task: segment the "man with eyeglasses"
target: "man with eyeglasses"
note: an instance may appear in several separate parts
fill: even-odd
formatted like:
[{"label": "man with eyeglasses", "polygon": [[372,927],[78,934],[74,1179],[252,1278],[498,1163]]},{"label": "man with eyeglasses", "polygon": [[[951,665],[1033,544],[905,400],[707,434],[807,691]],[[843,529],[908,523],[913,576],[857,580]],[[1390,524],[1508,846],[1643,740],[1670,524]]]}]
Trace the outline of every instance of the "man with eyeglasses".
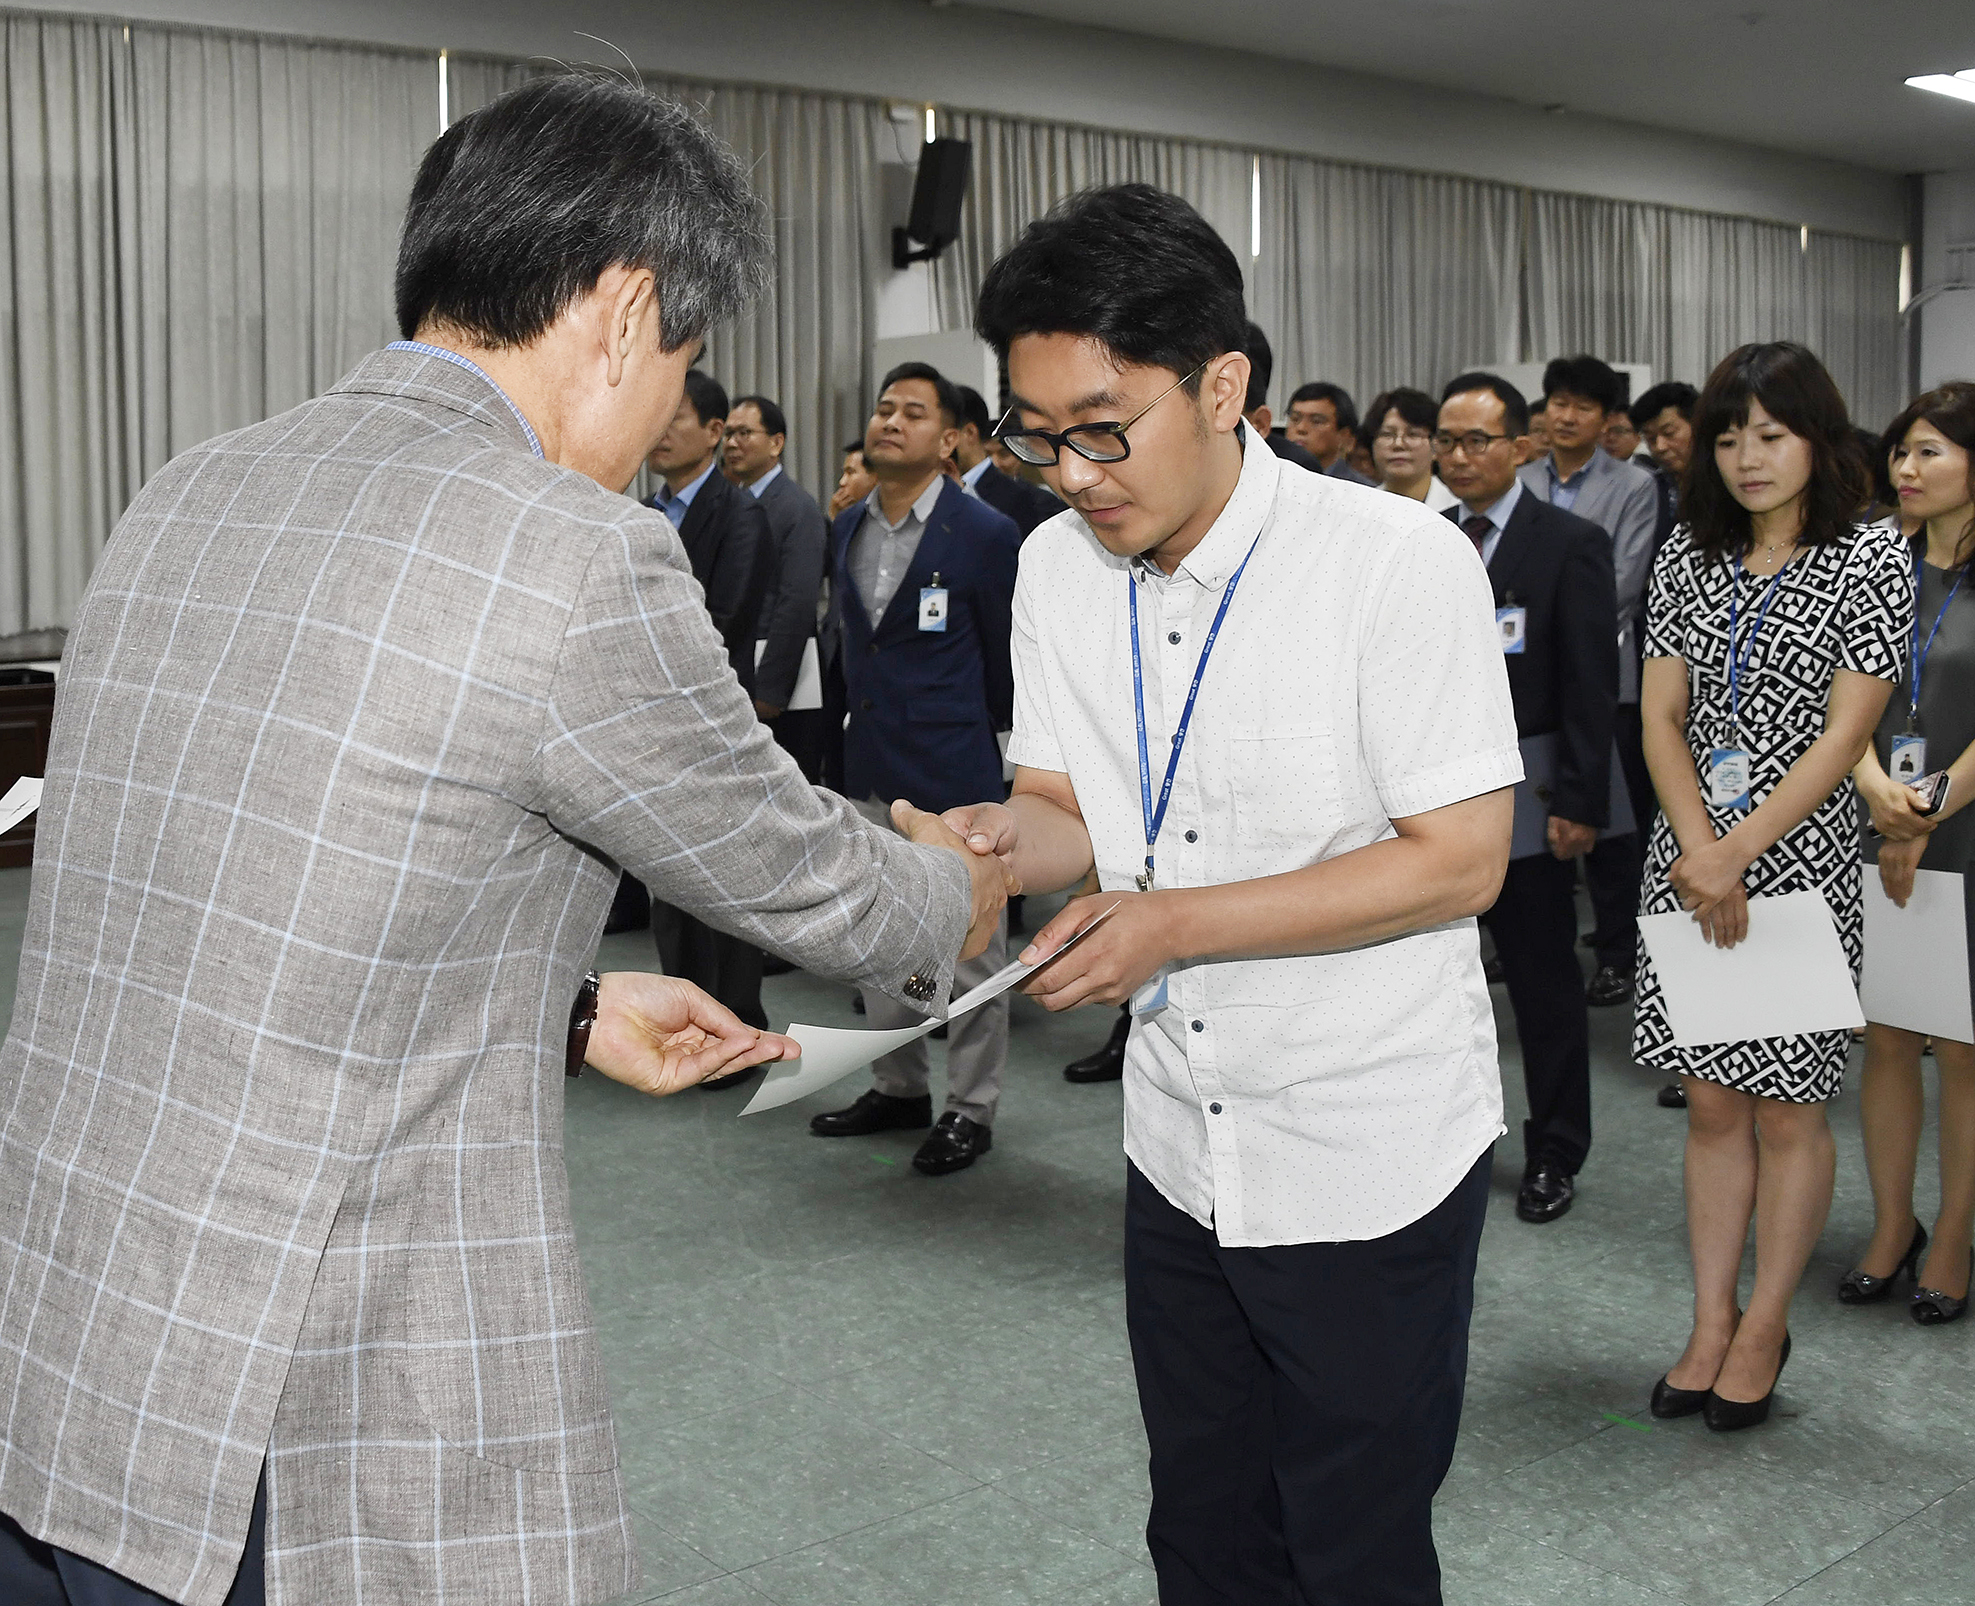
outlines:
[{"label": "man with eyeglasses", "polygon": [[1488,572],[1528,780],[1517,791],[1516,833],[1500,895],[1483,919],[1494,939],[1517,1028],[1528,1106],[1517,1214],[1525,1223],[1548,1223],[1568,1212],[1591,1139],[1589,1021],[1584,980],[1576,953],[1575,864],[1611,821],[1612,737],[1618,682],[1616,601],[1610,542],[1598,526],[1532,496],[1518,478],[1529,414],[1521,392],[1497,375],[1471,372],[1446,387],[1433,444],[1442,478],[1460,502],[1445,513],[1469,537]]},{"label": "man with eyeglasses", "polygon": [[1024,985],[1049,1009],[1132,1002],[1124,1081],[1127,1317],[1151,1457],[1150,1547],[1163,1606],[1310,1601],[1438,1602],[1430,1508],[1458,1432],[1474,1266],[1501,1106],[1493,1027],[1474,920],[1500,887],[1519,757],[1484,575],[1458,532],[1413,502],[1286,467],[1243,417],[1250,379],[1241,267],[1213,227],[1176,196],[1133,184],[1082,193],[1030,227],[983,281],[976,328],[1006,361],[1014,406],[999,434],[1071,507],[1024,548],[1014,616],[1014,793],[945,816],[977,852],[1001,854],[1037,890],[1074,885],[1095,866],[1103,892],[1072,901],[1022,956],[1034,959],[1108,909],[1103,926]]},{"label": "man with eyeglasses", "polygon": [[729,480],[752,495],[767,517],[773,561],[756,620],[754,701],[757,713],[811,781],[821,780],[824,734],[817,632],[829,527],[817,502],[782,468],[788,425],[780,405],[764,395],[736,398],[730,410],[722,451],[722,467]]}]

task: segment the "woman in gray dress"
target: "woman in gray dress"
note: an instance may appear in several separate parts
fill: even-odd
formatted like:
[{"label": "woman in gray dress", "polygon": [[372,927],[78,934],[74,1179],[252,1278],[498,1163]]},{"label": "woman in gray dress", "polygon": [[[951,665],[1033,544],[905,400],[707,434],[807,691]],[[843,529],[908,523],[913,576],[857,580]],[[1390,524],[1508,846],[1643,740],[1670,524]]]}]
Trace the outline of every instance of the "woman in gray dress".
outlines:
[{"label": "woman in gray dress", "polygon": [[[1975,761],[1975,447],[1975,384],[1957,381],[1917,398],[1887,432],[1902,516],[1923,524],[1913,538],[1916,612],[1907,668],[1853,777],[1877,831],[1877,871],[1889,898],[1904,907],[1918,868],[1960,874],[1975,956]],[[1975,1044],[1933,1037],[1940,1087],[1940,1207],[1931,1244],[1912,1207],[1917,1150],[1925,1113],[1921,1034],[1876,1021],[1868,1024],[1861,1118],[1875,1210],[1875,1235],[1857,1265],[1839,1282],[1838,1297],[1849,1305],[1884,1301],[1903,1274],[1916,1283],[1909,1307],[1915,1320],[1928,1325],[1958,1320],[1967,1310],[1975,1216]],[[1947,800],[1931,817],[1916,812],[1923,798],[1902,781],[1945,770],[1950,778]]]}]

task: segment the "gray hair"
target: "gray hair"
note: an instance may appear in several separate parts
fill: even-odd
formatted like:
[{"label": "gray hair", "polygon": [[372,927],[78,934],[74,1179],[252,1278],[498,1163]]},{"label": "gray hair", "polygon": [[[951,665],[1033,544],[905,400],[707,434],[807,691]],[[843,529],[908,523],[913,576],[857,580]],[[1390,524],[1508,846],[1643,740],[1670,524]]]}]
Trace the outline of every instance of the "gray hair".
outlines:
[{"label": "gray hair", "polygon": [[491,347],[517,347],[534,341],[611,266],[645,268],[654,274],[663,348],[671,352],[698,341],[765,289],[772,259],[766,212],[736,156],[687,110],[615,78],[578,71],[545,77],[518,88],[456,122],[427,150],[413,184],[400,244],[395,283],[397,319],[405,339],[433,321],[455,328]]}]

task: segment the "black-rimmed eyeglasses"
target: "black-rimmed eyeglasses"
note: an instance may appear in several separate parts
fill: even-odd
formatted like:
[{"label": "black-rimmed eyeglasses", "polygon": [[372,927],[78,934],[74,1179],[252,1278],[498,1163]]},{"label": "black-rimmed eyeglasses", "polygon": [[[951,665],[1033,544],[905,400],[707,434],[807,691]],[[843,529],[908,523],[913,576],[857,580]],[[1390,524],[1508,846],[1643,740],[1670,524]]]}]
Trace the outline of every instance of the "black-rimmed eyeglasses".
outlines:
[{"label": "black-rimmed eyeglasses", "polygon": [[1437,455],[1450,455],[1458,449],[1470,457],[1480,457],[1494,442],[1515,440],[1512,434],[1490,434],[1478,431],[1466,432],[1458,435],[1439,430],[1431,438],[1432,446]]},{"label": "black-rimmed eyeglasses", "polygon": [[1089,461],[1108,464],[1126,460],[1131,453],[1127,432],[1169,394],[1190,382],[1212,361],[1211,357],[1165,390],[1124,423],[1098,422],[1076,425],[1059,432],[1036,429],[1009,429],[1015,410],[1006,415],[992,437],[1001,441],[1017,459],[1034,466],[1050,466],[1059,463],[1061,449],[1066,447]]}]

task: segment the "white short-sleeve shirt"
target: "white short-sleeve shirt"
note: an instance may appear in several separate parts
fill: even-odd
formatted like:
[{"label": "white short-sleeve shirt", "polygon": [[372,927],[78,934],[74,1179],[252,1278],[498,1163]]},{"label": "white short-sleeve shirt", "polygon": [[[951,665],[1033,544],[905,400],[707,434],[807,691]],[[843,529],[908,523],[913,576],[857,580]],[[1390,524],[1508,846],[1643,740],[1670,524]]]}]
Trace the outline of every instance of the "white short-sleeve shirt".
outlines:
[{"label": "white short-sleeve shirt", "polygon": [[[1255,544],[1205,672],[1156,852],[1159,887],[1225,884],[1298,869],[1393,835],[1391,822],[1514,784],[1523,774],[1488,579],[1471,543],[1455,525],[1411,500],[1285,465],[1249,431],[1240,481],[1223,514],[1174,574],[1108,553],[1073,510],[1041,525],[1024,544],[1014,604],[1014,763],[1068,775],[1088,826],[1103,887],[1129,890],[1144,860],[1127,589],[1136,584],[1152,789],[1156,799],[1178,714],[1227,580]],[[1126,1153],[1163,1194],[1231,1247],[1367,1239],[1397,1231],[1438,1205],[1504,1128],[1496,1042],[1474,920],[1464,919],[1352,951],[1266,960],[1213,960],[1178,966],[1167,976],[1167,1005],[1138,1019],[1128,1045],[1124,1090]]]}]

